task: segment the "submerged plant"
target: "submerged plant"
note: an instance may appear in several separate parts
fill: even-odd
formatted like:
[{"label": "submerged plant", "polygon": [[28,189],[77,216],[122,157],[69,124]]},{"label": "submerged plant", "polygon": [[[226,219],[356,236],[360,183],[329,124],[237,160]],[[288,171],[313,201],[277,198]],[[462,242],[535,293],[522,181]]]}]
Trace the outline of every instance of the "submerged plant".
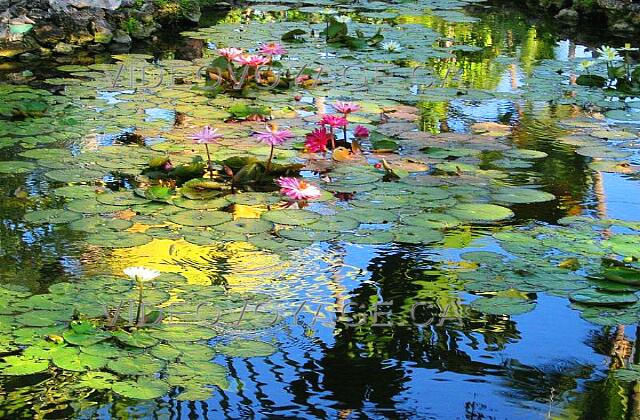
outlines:
[{"label": "submerged plant", "polygon": [[321,193],[320,189],[316,186],[298,178],[288,177],[283,177],[276,180],[276,183],[281,187],[280,192],[290,198],[296,200],[303,200],[314,199],[320,197]]},{"label": "submerged plant", "polygon": [[144,283],[147,283],[160,276],[161,274],[160,272],[144,267],[137,266],[135,267],[126,267],[123,271],[128,277],[135,281],[138,288],[138,306],[136,318],[137,322],[140,323],[143,321],[141,318],[143,316],[142,311],[142,307],[144,287]]},{"label": "submerged plant", "polygon": [[218,139],[224,137],[218,133],[216,128],[212,128],[209,126],[205,126],[202,130],[189,137],[193,139],[196,144],[204,144],[206,149],[207,157],[207,168],[209,172],[211,180],[213,178],[213,167],[210,152],[208,145],[217,143]]}]

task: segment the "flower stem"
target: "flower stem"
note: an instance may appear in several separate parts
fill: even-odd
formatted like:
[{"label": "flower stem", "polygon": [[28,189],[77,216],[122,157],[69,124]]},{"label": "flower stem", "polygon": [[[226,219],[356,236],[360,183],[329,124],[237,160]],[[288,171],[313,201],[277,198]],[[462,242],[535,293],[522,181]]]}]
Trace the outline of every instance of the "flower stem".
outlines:
[{"label": "flower stem", "polygon": [[335,150],[336,146],[335,140],[335,136],[333,127],[330,128],[330,133],[332,146],[332,150]]},{"label": "flower stem", "polygon": [[273,158],[274,152],[274,146],[272,143],[270,153],[267,163],[265,171],[265,173],[268,173],[270,171],[271,167],[271,163]]},{"label": "flower stem", "polygon": [[138,280],[136,277],[136,281],[137,283],[139,288],[138,305],[136,318],[138,325],[141,325],[144,321],[140,318],[144,315],[142,313],[143,295],[143,282]]},{"label": "flower stem", "polygon": [[209,172],[210,178],[211,179],[213,179],[213,170],[211,158],[210,153],[208,146],[209,145],[205,143],[205,145],[207,156],[207,168]]}]

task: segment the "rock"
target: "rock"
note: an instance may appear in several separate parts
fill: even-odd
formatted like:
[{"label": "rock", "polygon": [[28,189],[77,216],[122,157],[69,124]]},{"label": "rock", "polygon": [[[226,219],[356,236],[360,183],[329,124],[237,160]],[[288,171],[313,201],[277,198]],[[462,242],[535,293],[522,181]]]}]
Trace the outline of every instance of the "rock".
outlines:
[{"label": "rock", "polygon": [[63,6],[72,6],[78,9],[91,8],[96,8],[110,10],[116,10],[121,6],[122,0],[55,0]]},{"label": "rock", "polygon": [[25,38],[25,39],[17,41],[12,42],[0,40],[0,57],[11,58],[26,52],[37,50],[39,47],[39,45],[29,38]]},{"label": "rock", "polygon": [[27,62],[31,62],[39,60],[40,56],[36,54],[29,52],[28,52],[21,54],[19,57],[20,61]]},{"label": "rock", "polygon": [[113,38],[114,34],[113,33],[112,28],[106,21],[102,20],[97,20],[92,23],[94,38],[94,42],[101,44],[107,44],[111,42]]},{"label": "rock", "polygon": [[561,20],[567,22],[575,22],[579,19],[579,15],[578,12],[572,9],[566,8],[566,9],[559,10],[561,11],[555,16],[556,19]]},{"label": "rock", "polygon": [[55,46],[53,50],[55,53],[64,54],[70,54],[75,50],[76,46],[62,42],[60,42]]},{"label": "rock", "polygon": [[47,45],[54,45],[61,41],[65,37],[64,33],[62,29],[56,25],[52,23],[43,23],[43,24],[36,26],[32,33],[34,37],[40,44]]},{"label": "rock", "polygon": [[612,31],[621,34],[629,34],[634,32],[635,28],[629,23],[625,21],[619,21],[612,25],[611,28]]},{"label": "rock", "polygon": [[120,44],[130,44],[132,41],[132,39],[127,32],[123,31],[124,30],[117,29],[114,34],[113,38],[113,42]]}]

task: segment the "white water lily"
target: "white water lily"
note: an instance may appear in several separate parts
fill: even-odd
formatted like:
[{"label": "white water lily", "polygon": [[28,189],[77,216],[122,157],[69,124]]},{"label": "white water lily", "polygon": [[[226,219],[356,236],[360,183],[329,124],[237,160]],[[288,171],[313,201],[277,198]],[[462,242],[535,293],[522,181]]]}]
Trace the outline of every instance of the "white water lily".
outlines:
[{"label": "white water lily", "polygon": [[137,282],[148,282],[158,277],[162,274],[155,270],[144,267],[138,267],[126,267],[123,271],[126,275]]},{"label": "white water lily", "polygon": [[608,62],[613,62],[622,60],[622,57],[618,54],[617,50],[611,47],[607,46],[603,46],[595,51],[600,55],[599,59]]},{"label": "white water lily", "polygon": [[384,42],[381,44],[381,48],[389,52],[398,52],[402,50],[401,46],[398,42],[394,41],[386,41],[388,42]]},{"label": "white water lily", "polygon": [[337,22],[346,24],[347,23],[351,22],[351,18],[348,16],[340,15],[342,16],[337,16],[334,18]]},{"label": "white water lily", "polygon": [[579,65],[582,70],[585,70],[592,66],[596,64],[595,61],[594,61],[585,60],[581,61]]}]

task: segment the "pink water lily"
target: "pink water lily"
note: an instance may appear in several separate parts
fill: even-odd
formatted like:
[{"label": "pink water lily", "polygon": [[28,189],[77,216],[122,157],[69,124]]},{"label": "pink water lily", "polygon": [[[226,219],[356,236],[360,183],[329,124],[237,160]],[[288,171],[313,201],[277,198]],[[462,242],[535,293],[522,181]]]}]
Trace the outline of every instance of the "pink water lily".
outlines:
[{"label": "pink water lily", "polygon": [[269,144],[271,146],[270,153],[268,160],[266,164],[266,172],[268,173],[271,168],[271,163],[273,158],[275,146],[280,145],[290,139],[294,137],[293,133],[288,130],[279,130],[277,124],[266,124],[266,130],[254,133],[254,137],[259,141],[263,143]]},{"label": "pink water lily", "polygon": [[290,198],[296,200],[303,200],[314,199],[320,197],[321,193],[320,189],[316,186],[299,179],[291,177],[282,177],[275,181],[281,187],[280,192]]},{"label": "pink water lily", "polygon": [[217,50],[218,54],[228,59],[229,60],[233,60],[237,57],[241,56],[244,52],[240,49],[232,47],[228,48],[222,48]]},{"label": "pink water lily", "polygon": [[256,55],[250,55],[244,54],[233,58],[233,61],[241,65],[246,65],[250,67],[258,67],[269,63],[270,58],[262,56]]},{"label": "pink water lily", "polygon": [[218,130],[215,128],[212,129],[210,126],[205,126],[198,132],[189,137],[194,140],[194,143],[201,144],[212,144],[216,143],[216,140],[224,136],[216,131]]},{"label": "pink water lily", "polygon": [[217,143],[216,140],[223,137],[223,135],[217,132],[217,128],[212,128],[209,126],[205,126],[202,130],[189,137],[195,140],[195,143],[200,144],[204,144],[206,149],[207,157],[207,169],[209,172],[210,178],[213,179],[213,166],[211,158],[210,151],[208,145]]},{"label": "pink water lily", "polygon": [[353,134],[355,137],[360,139],[364,138],[368,138],[370,134],[369,130],[366,127],[359,125],[354,129]]},{"label": "pink water lily", "polygon": [[271,56],[276,55],[282,55],[287,53],[287,50],[280,44],[275,42],[271,42],[271,43],[262,44],[259,50],[260,53],[263,54]]},{"label": "pink water lily", "polygon": [[306,135],[305,148],[308,151],[313,153],[322,152],[326,152],[328,143],[332,139],[332,135],[328,132],[325,127],[322,127],[317,129]]},{"label": "pink water lily", "polygon": [[348,123],[347,119],[341,116],[335,115],[327,114],[322,116],[322,117],[318,123],[320,125],[327,125],[331,127],[331,128],[346,127]]},{"label": "pink water lily", "polygon": [[360,105],[357,104],[352,102],[341,102],[339,101],[333,104],[333,108],[339,113],[344,114],[345,116],[350,113],[359,111],[361,109]]},{"label": "pink water lily", "polygon": [[272,146],[277,146],[282,144],[288,140],[294,137],[291,131],[287,130],[279,130],[277,125],[271,124],[267,125],[265,131],[261,131],[254,133],[254,137],[260,142],[268,144]]}]

